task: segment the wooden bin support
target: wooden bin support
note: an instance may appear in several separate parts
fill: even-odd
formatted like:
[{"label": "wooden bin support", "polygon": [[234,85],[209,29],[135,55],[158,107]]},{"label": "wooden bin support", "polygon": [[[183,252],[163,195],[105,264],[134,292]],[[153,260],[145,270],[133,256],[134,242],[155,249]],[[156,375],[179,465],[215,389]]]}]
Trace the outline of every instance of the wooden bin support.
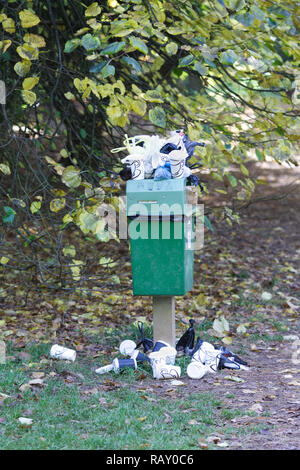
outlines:
[{"label": "wooden bin support", "polygon": [[159,340],[165,341],[175,348],[175,296],[153,296],[153,335],[154,343]]}]

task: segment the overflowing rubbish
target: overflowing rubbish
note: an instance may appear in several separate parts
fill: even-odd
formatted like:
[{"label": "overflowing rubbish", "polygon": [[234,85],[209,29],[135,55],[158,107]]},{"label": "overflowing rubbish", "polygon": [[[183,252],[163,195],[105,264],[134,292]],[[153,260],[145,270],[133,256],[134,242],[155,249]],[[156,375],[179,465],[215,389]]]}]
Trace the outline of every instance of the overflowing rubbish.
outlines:
[{"label": "overflowing rubbish", "polygon": [[[113,371],[119,372],[128,368],[136,369],[145,362],[152,368],[152,377],[159,380],[164,379],[174,379],[179,378],[182,374],[182,370],[180,366],[176,364],[176,357],[184,354],[190,361],[186,369],[187,376],[192,379],[201,379],[208,373],[216,373],[222,369],[245,370],[249,369],[247,362],[234,353],[225,346],[218,347],[208,342],[203,340],[199,337],[195,340],[194,319],[189,320],[190,326],[179,339],[174,347],[163,340],[157,340],[154,344],[153,340],[144,336],[143,326],[143,322],[138,322],[138,328],[141,338],[138,344],[130,339],[126,339],[120,343],[119,350],[123,356],[128,356],[128,358],[115,358],[112,363],[99,368],[94,371],[98,374],[102,374]],[[138,349],[143,347],[143,352]]]},{"label": "overflowing rubbish", "polygon": [[50,357],[58,359],[68,360],[74,362],[76,358],[76,351],[56,344],[51,347],[50,353]]},{"label": "overflowing rubbish", "polygon": [[196,146],[205,146],[204,142],[191,141],[182,129],[170,132],[168,137],[161,137],[157,135],[137,135],[133,137],[125,136],[124,146],[110,150],[113,153],[127,151],[128,155],[121,159],[121,163],[125,165],[119,174],[124,181],[131,179],[139,180],[152,178],[155,180],[160,180],[176,178],[189,178],[189,183],[193,185],[199,184],[198,178],[191,173],[193,169],[200,166],[199,162],[190,166],[188,162],[193,155]]}]

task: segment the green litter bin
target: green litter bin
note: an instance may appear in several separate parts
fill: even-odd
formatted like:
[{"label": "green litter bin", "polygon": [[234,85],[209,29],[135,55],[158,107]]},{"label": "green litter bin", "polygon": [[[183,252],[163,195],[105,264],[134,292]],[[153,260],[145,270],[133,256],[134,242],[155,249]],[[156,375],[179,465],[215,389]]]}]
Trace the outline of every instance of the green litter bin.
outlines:
[{"label": "green litter bin", "polygon": [[168,296],[183,295],[193,288],[193,278],[194,258],[193,241],[195,226],[195,214],[197,194],[196,188],[186,185],[186,178],[157,181],[152,179],[136,180],[129,180],[126,187],[128,227],[131,253],[132,271],[133,295]]}]

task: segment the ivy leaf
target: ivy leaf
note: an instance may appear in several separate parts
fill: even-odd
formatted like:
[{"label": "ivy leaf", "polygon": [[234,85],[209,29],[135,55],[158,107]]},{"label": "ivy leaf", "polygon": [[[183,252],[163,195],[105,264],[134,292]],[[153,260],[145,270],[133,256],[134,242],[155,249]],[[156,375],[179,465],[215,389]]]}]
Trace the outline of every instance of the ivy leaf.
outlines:
[{"label": "ivy leaf", "polygon": [[33,47],[38,48],[42,48],[46,46],[45,38],[39,35],[28,33],[26,33],[23,39],[24,41]]},{"label": "ivy leaf", "polygon": [[188,55],[184,57],[179,60],[178,67],[184,67],[192,64],[194,60],[194,56],[191,54]]},{"label": "ivy leaf", "polygon": [[137,73],[141,73],[142,72],[142,68],[139,63],[139,62],[134,59],[134,58],[128,56],[121,58],[121,62],[130,65]]},{"label": "ivy leaf", "polygon": [[41,207],[41,201],[33,201],[30,206],[30,210],[32,213],[33,214],[37,212],[38,212]]},{"label": "ivy leaf", "polygon": [[149,118],[151,122],[155,125],[159,127],[165,128],[166,126],[166,116],[165,112],[163,108],[159,106],[156,106],[149,111]]},{"label": "ivy leaf", "polygon": [[71,188],[75,188],[79,186],[81,183],[80,171],[75,166],[71,165],[65,168],[62,174],[62,180],[65,185]]},{"label": "ivy leaf", "polygon": [[237,180],[235,176],[229,173],[226,174],[226,175],[232,187],[236,187],[237,185]]},{"label": "ivy leaf", "polygon": [[99,2],[95,2],[88,6],[88,7],[85,11],[85,16],[88,17],[95,17],[101,13],[101,8],[98,3]]},{"label": "ivy leaf", "polygon": [[138,50],[144,54],[148,54],[148,48],[146,44],[140,39],[134,36],[129,36],[129,41],[132,46],[133,47],[137,50]]},{"label": "ivy leaf", "polygon": [[14,220],[16,212],[10,207],[6,206],[4,206],[3,209],[5,216],[2,217],[2,221],[5,223],[12,224]]},{"label": "ivy leaf", "polygon": [[125,42],[123,41],[119,42],[114,42],[110,44],[101,51],[100,56],[105,55],[113,55],[117,53],[123,49],[125,45]]},{"label": "ivy leaf", "polygon": [[173,42],[171,42],[166,45],[166,51],[168,55],[174,55],[176,54],[178,50],[178,46],[177,43]]},{"label": "ivy leaf", "polygon": [[61,210],[65,207],[66,202],[65,198],[55,198],[57,199],[53,199],[50,203],[50,210],[55,213]]},{"label": "ivy leaf", "polygon": [[4,163],[0,164],[0,170],[3,174],[8,175],[12,174],[11,173],[11,171],[9,165],[7,163]]},{"label": "ivy leaf", "polygon": [[13,34],[15,31],[15,23],[13,19],[11,18],[7,18],[2,22],[2,26],[4,30],[10,34]]},{"label": "ivy leaf", "polygon": [[26,43],[21,46],[18,46],[16,50],[19,55],[22,59],[33,60],[37,60],[39,55],[39,53],[38,49],[35,48]]},{"label": "ivy leaf", "polygon": [[236,53],[233,50],[229,49],[226,51],[221,53],[220,56],[220,62],[223,64],[229,65],[233,65],[235,61],[236,61],[238,57]]},{"label": "ivy leaf", "polygon": [[32,105],[35,103],[37,98],[35,93],[31,91],[27,90],[22,90],[21,93],[23,99],[27,104]]},{"label": "ivy leaf", "polygon": [[65,53],[69,53],[73,51],[79,46],[81,42],[79,38],[75,38],[75,39],[68,40],[65,44],[64,51]]},{"label": "ivy leaf", "polygon": [[21,26],[24,28],[30,28],[36,25],[40,22],[40,18],[31,11],[27,9],[26,9],[19,12],[19,17],[21,21]]},{"label": "ivy leaf", "polygon": [[14,66],[14,69],[18,76],[23,77],[30,71],[31,64],[31,61],[25,59],[25,60],[17,62]]},{"label": "ivy leaf", "polygon": [[37,77],[29,77],[24,79],[22,85],[24,90],[30,90],[39,82],[39,78]]},{"label": "ivy leaf", "polygon": [[102,74],[103,78],[106,78],[112,75],[114,76],[115,72],[115,67],[113,65],[107,64],[102,70]]},{"label": "ivy leaf", "polygon": [[92,36],[90,33],[86,33],[81,39],[81,44],[87,51],[91,51],[97,49],[100,45],[100,40],[96,37]]}]

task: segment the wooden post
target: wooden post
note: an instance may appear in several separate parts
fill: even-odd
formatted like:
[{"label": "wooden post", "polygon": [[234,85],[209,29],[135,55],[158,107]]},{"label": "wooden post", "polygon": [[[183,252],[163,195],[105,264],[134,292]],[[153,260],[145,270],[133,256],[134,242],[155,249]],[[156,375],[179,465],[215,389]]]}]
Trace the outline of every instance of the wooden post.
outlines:
[{"label": "wooden post", "polygon": [[153,335],[154,343],[159,340],[162,340],[168,343],[175,348],[175,296],[153,296]]}]

